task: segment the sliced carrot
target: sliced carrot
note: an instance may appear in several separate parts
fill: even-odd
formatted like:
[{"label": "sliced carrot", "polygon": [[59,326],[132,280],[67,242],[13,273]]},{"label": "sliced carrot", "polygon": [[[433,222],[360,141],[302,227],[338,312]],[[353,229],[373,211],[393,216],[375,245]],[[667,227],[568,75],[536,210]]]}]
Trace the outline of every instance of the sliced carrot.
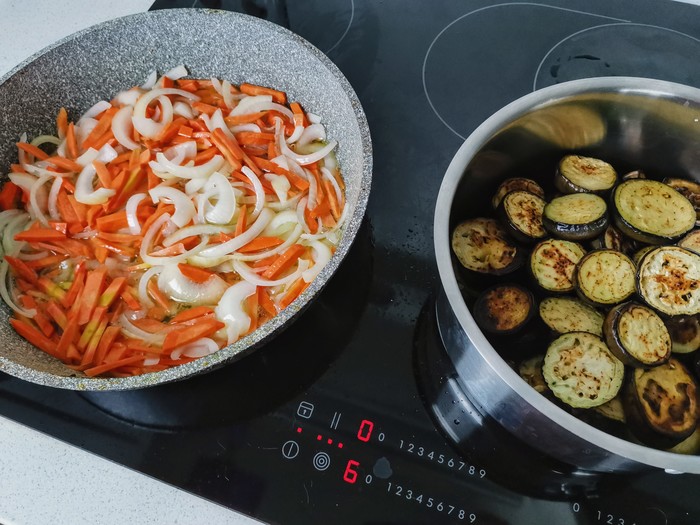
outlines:
[{"label": "sliced carrot", "polygon": [[77,298],[82,292],[85,283],[86,267],[84,263],[79,263],[76,267],[74,273],[74,277],[70,287],[61,302],[64,308],[70,308],[75,303]]},{"label": "sliced carrot", "polygon": [[10,318],[10,323],[17,333],[38,348],[50,354],[55,356],[58,354],[56,344],[37,329],[27,323],[15,318]]},{"label": "sliced carrot", "polygon": [[37,280],[36,284],[37,288],[50,297],[56,299],[61,300],[66,296],[66,292],[56,284],[48,278],[43,276]]},{"label": "sliced carrot", "polygon": [[306,127],[308,124],[308,119],[300,104],[297,102],[291,102],[290,107],[293,113],[294,117],[294,122],[295,126],[302,126]]},{"label": "sliced carrot", "polygon": [[197,323],[180,329],[171,331],[167,334],[163,343],[163,350],[169,352],[176,348],[195,341],[204,337],[211,336],[219,330],[225,327],[225,324],[215,319],[209,319],[207,320],[201,320]]},{"label": "sliced carrot", "polygon": [[305,289],[309,285],[304,280],[304,279],[300,277],[293,282],[289,287],[279,302],[280,309],[283,309],[290,305]]},{"label": "sliced carrot", "polygon": [[82,149],[87,149],[96,145],[97,140],[110,129],[113,116],[118,110],[118,108],[112,107],[104,111],[98,121],[97,124],[83,141],[81,145]]},{"label": "sliced carrot", "polygon": [[89,322],[103,289],[107,274],[107,270],[103,265],[88,273],[85,282],[85,289],[81,298],[81,305],[78,320],[81,326]]},{"label": "sliced carrot", "polygon": [[294,244],[286,249],[268,268],[262,275],[268,279],[272,279],[278,276],[283,272],[288,269],[306,252],[307,248],[298,244]]},{"label": "sliced carrot", "polygon": [[254,252],[267,249],[271,249],[284,243],[284,239],[277,237],[273,237],[259,236],[237,250],[238,252],[243,253],[247,253]]},{"label": "sliced carrot", "polygon": [[138,311],[142,309],[141,304],[138,299],[136,299],[133,292],[129,287],[125,287],[122,291],[120,296],[131,310]]},{"label": "sliced carrot", "polygon": [[113,303],[120,295],[123,289],[126,285],[126,277],[117,277],[110,283],[101,295],[98,301],[98,306],[103,307],[109,308]]},{"label": "sliced carrot", "polygon": [[121,229],[128,228],[128,223],[125,209],[108,215],[102,216],[96,219],[96,228],[102,232],[115,232]]},{"label": "sliced carrot", "polygon": [[35,310],[35,314],[32,319],[40,329],[44,336],[50,338],[53,334],[55,330],[52,324],[45,314],[42,309],[33,297],[29,295],[23,295],[19,298],[23,307]]},{"label": "sliced carrot", "polygon": [[170,309],[171,305],[170,300],[160,290],[154,280],[150,280],[147,286],[147,290],[149,294],[157,304],[167,311]]},{"label": "sliced carrot", "polygon": [[169,323],[174,324],[181,323],[207,315],[213,314],[215,312],[211,308],[204,306],[197,306],[180,312],[171,319]]},{"label": "sliced carrot", "polygon": [[109,170],[106,165],[102,162],[95,160],[92,164],[95,169],[101,184],[106,188],[111,188],[112,176]]},{"label": "sliced carrot", "polygon": [[35,228],[20,232],[15,235],[14,239],[18,241],[37,242],[52,242],[61,241],[66,239],[66,234],[51,228]]},{"label": "sliced carrot", "polygon": [[258,302],[259,304],[267,314],[270,318],[275,316],[278,312],[276,307],[265,287],[258,287]]},{"label": "sliced carrot", "polygon": [[64,330],[68,322],[65,312],[58,303],[54,300],[49,300],[46,304],[45,311],[62,330]]},{"label": "sliced carrot", "polygon": [[93,363],[96,352],[102,337],[108,325],[108,320],[105,316],[100,322],[86,346],[85,351],[81,360],[81,365],[86,366]]},{"label": "sliced carrot", "polygon": [[229,116],[224,118],[226,124],[230,127],[243,124],[254,123],[259,119],[265,116],[266,111],[262,111],[258,112],[250,113],[239,115]]},{"label": "sliced carrot", "polygon": [[235,232],[235,236],[239,236],[246,230],[247,226],[247,205],[242,205],[239,210],[239,216],[236,223]]},{"label": "sliced carrot", "polygon": [[28,143],[24,142],[19,142],[15,144],[18,148],[31,155],[39,160],[45,160],[49,158],[49,155],[38,147]]},{"label": "sliced carrot", "polygon": [[18,204],[21,193],[21,189],[11,181],[7,181],[3,186],[0,192],[0,209],[5,210],[16,209]]},{"label": "sliced carrot", "polygon": [[80,173],[84,167],[73,160],[64,157],[58,156],[52,156],[44,160],[68,172]]},{"label": "sliced carrot", "polygon": [[286,94],[282,91],[267,87],[265,87],[248,83],[243,83],[238,87],[242,93],[249,95],[271,95],[274,102],[281,104],[286,104],[287,100]]},{"label": "sliced carrot", "polygon": [[244,132],[240,132],[235,135],[237,142],[241,145],[261,145],[267,147],[267,144],[275,140],[275,136],[271,133]]},{"label": "sliced carrot", "polygon": [[26,262],[18,258],[12,256],[6,255],[5,259],[13,270],[20,276],[24,279],[32,283],[36,283],[38,280],[38,276],[35,270],[28,266]]},{"label": "sliced carrot", "polygon": [[59,138],[65,138],[68,126],[68,115],[66,109],[63,107],[61,107],[57,115],[56,122],[57,132]]},{"label": "sliced carrot", "polygon": [[44,257],[40,259],[30,260],[26,261],[25,265],[34,270],[41,269],[49,267],[53,267],[61,263],[67,258],[67,254],[57,254]]},{"label": "sliced carrot", "polygon": [[78,157],[80,153],[78,146],[76,137],[74,123],[70,122],[67,128],[66,135],[66,151],[69,157],[74,159]]},{"label": "sliced carrot", "polygon": [[144,358],[143,356],[128,356],[112,362],[85,369],[84,372],[88,377],[92,377],[100,375],[112,370],[128,365],[132,365],[143,362]]},{"label": "sliced carrot", "polygon": [[197,283],[205,283],[215,275],[212,271],[202,268],[194,266],[184,263],[179,263],[178,267],[181,273],[187,278]]},{"label": "sliced carrot", "polygon": [[120,326],[110,325],[105,330],[100,340],[93,358],[93,362],[98,363],[102,363],[113,344],[121,333],[121,329]]}]

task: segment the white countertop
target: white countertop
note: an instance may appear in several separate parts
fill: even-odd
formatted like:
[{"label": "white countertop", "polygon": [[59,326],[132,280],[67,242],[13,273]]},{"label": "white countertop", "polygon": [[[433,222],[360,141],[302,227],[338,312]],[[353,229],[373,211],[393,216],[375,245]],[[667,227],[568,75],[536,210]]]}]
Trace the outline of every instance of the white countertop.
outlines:
[{"label": "white countertop", "polygon": [[[143,524],[252,524],[260,522],[82,450],[0,416],[0,522],[4,525],[122,525],[126,523]],[[151,0],[0,0],[0,76],[48,45],[79,30],[112,18],[145,11],[151,6]]]}]

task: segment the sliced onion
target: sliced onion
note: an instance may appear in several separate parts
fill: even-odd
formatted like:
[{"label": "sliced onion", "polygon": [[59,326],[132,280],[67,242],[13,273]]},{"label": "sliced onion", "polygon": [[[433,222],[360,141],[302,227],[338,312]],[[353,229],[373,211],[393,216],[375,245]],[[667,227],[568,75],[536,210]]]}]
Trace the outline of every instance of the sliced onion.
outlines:
[{"label": "sliced onion", "polygon": [[200,224],[198,225],[193,225],[178,229],[177,231],[163,239],[162,243],[164,247],[169,247],[188,237],[203,235],[213,235],[219,233],[227,233],[235,230],[235,226],[225,226],[217,224]]},{"label": "sliced onion", "polygon": [[25,261],[34,261],[39,260],[51,255],[48,250],[44,250],[46,251],[27,253],[23,252],[19,252],[17,255],[18,258]]},{"label": "sliced onion", "polygon": [[35,309],[28,310],[23,308],[16,304],[11,295],[7,284],[8,264],[4,259],[0,263],[0,296],[10,308],[19,314],[32,319],[37,313]]},{"label": "sliced onion", "polygon": [[158,277],[158,288],[175,301],[195,305],[213,304],[218,303],[228,286],[226,282],[218,275],[212,274],[210,278],[203,283],[194,282],[183,275],[176,264],[167,264],[163,268]]},{"label": "sliced onion", "polygon": [[111,129],[117,142],[124,147],[130,150],[134,150],[140,145],[131,138],[133,125],[132,126],[133,107],[129,105],[124,105],[113,117],[111,125]]},{"label": "sliced onion", "polygon": [[318,186],[317,181],[315,176],[309,176],[308,179],[309,184],[308,193],[308,199],[307,206],[309,210],[313,210],[317,205]]},{"label": "sliced onion", "polygon": [[304,129],[303,133],[297,142],[297,146],[303,146],[316,141],[326,141],[326,131],[324,126],[320,124],[312,124]]},{"label": "sliced onion", "polygon": [[247,166],[244,166],[241,168],[241,172],[246,175],[251,182],[253,186],[256,196],[255,207],[251,216],[256,218],[264,207],[266,199],[264,189],[261,182],[256,174]]},{"label": "sliced onion", "polygon": [[231,253],[248,243],[260,234],[265,228],[272,218],[275,213],[265,207],[259,215],[257,219],[246,231],[230,240],[220,244],[208,248],[200,252],[199,256],[206,257],[217,258]]},{"label": "sliced onion", "polygon": [[60,213],[57,206],[57,200],[58,194],[61,188],[63,180],[63,176],[56,176],[51,186],[48,197],[47,205],[50,216],[52,220],[57,220],[61,219]]},{"label": "sliced onion", "polygon": [[87,164],[80,173],[76,182],[74,195],[76,200],[81,203],[90,205],[103,204],[117,192],[113,189],[103,188],[93,189],[93,181],[96,174],[96,170],[93,164]]},{"label": "sliced onion", "polygon": [[265,178],[270,182],[272,187],[280,202],[283,203],[287,201],[288,195],[291,185],[288,178],[284,176],[280,175],[276,175],[272,173],[266,173]]},{"label": "sliced onion", "polygon": [[106,164],[110,162],[115,159],[118,155],[117,151],[108,143],[102,146],[98,152],[98,154],[95,160]]},{"label": "sliced onion", "polygon": [[209,201],[207,198],[204,203],[205,207],[204,216],[207,222],[218,224],[228,224],[234,215],[236,210],[236,197],[234,189],[227,178],[219,172],[214,172],[209,178],[204,188],[206,193],[212,192],[216,197],[217,201],[215,205],[208,207]]},{"label": "sliced onion", "polygon": [[161,80],[162,82],[162,78],[166,77],[172,80],[177,80],[186,76],[187,76],[188,72],[184,65],[181,64],[172,68],[162,75]]},{"label": "sliced onion", "polygon": [[80,145],[96,126],[98,122],[95,118],[82,118],[75,124],[75,130],[76,140],[80,150]]},{"label": "sliced onion", "polygon": [[149,190],[149,194],[153,202],[157,204],[159,201],[164,200],[170,201],[175,207],[175,211],[171,219],[177,226],[182,227],[189,223],[195,215],[196,211],[194,205],[191,200],[186,194],[179,190],[171,187],[161,184]]},{"label": "sliced onion", "polygon": [[229,108],[234,108],[234,98],[231,92],[231,83],[227,80],[223,80],[221,85],[222,91],[222,96],[224,100],[225,105]]},{"label": "sliced onion", "polygon": [[188,179],[208,177],[215,171],[222,167],[225,161],[221,155],[216,155],[206,163],[196,166],[182,166],[169,161],[161,151],[156,154],[156,162],[152,161],[149,164],[156,174],[160,176],[157,172],[162,171],[175,176]]},{"label": "sliced onion", "polygon": [[302,166],[314,163],[322,159],[334,150],[337,145],[337,141],[333,140],[313,153],[305,154],[298,154],[289,148],[284,138],[284,134],[280,125],[276,126],[277,143],[280,150],[284,155],[292,159]]},{"label": "sliced onion", "polygon": [[260,127],[256,124],[252,123],[245,123],[247,124],[242,124],[234,126],[230,129],[232,133],[247,132],[261,133],[262,131]]},{"label": "sliced onion", "polygon": [[99,152],[91,147],[86,150],[78,157],[75,159],[77,163],[83,166],[86,166],[92,163],[97,157]]},{"label": "sliced onion", "polygon": [[178,347],[171,352],[170,357],[171,359],[176,360],[183,356],[191,358],[198,358],[207,356],[219,350],[218,344],[212,338],[202,338],[192,342]]},{"label": "sliced onion", "polygon": [[43,144],[48,143],[58,146],[61,142],[60,138],[52,135],[41,135],[36,137],[32,140],[30,144],[35,146],[39,146]]},{"label": "sliced onion", "polygon": [[232,262],[234,270],[246,281],[256,286],[263,286],[272,287],[286,284],[294,280],[299,277],[300,272],[296,271],[282,278],[275,280],[266,279],[261,277],[256,273],[244,262],[235,258]]},{"label": "sliced onion", "polygon": [[303,228],[306,233],[310,233],[310,229],[307,223],[306,223],[304,211],[306,207],[307,203],[307,197],[303,197],[299,202],[296,209],[297,218],[298,222]]},{"label": "sliced onion", "polygon": [[132,123],[135,129],[142,135],[147,138],[156,139],[172,121],[174,113],[172,103],[167,96],[159,96],[157,99],[161,106],[162,113],[158,121],[141,115],[137,114],[135,108],[132,117]]},{"label": "sliced onion", "polygon": [[197,142],[192,140],[193,141],[186,141],[175,145],[163,151],[166,158],[176,164],[181,164],[184,159],[193,159],[197,153]]},{"label": "sliced onion", "polygon": [[309,112],[307,112],[307,119],[313,124],[321,123],[322,120],[320,116]]},{"label": "sliced onion", "polygon": [[185,193],[189,195],[193,195],[199,191],[205,186],[207,182],[207,178],[199,178],[195,179],[189,179],[185,185]]},{"label": "sliced onion", "polygon": [[114,99],[118,106],[134,106],[139,98],[143,93],[142,89],[135,87],[128,90],[122,91],[117,94]]},{"label": "sliced onion", "polygon": [[290,210],[286,210],[276,214],[274,218],[270,222],[264,231],[262,235],[273,236],[278,236],[289,230],[289,228],[282,228],[285,226],[298,224],[298,219],[296,213]]},{"label": "sliced onion", "polygon": [[173,105],[173,111],[175,115],[183,117],[189,119],[195,119],[195,113],[190,105],[181,101],[176,101]]},{"label": "sliced onion", "polygon": [[236,253],[231,256],[233,260],[248,261],[255,261],[263,259],[282,252],[297,241],[301,236],[303,230],[301,225],[296,223],[293,230],[283,243],[269,250],[255,253],[256,254],[246,254]]},{"label": "sliced onion", "polygon": [[138,206],[141,201],[148,196],[144,193],[138,193],[131,196],[127,201],[125,208],[126,216],[129,230],[132,235],[140,235],[142,227],[139,222],[137,214]]},{"label": "sliced onion", "polygon": [[148,309],[154,306],[153,302],[150,298],[148,294],[147,287],[148,283],[152,277],[158,274],[162,271],[163,266],[153,266],[146,271],[141,277],[138,284],[138,293],[141,304],[147,309]]},{"label": "sliced onion", "polygon": [[324,243],[320,241],[313,241],[311,244],[313,255],[314,265],[302,273],[302,277],[307,284],[312,281],[321,271],[331,259],[332,253],[329,247]]},{"label": "sliced onion", "polygon": [[336,198],[338,203],[343,203],[343,194],[341,189],[336,179],[329,170],[325,167],[321,167],[321,172],[323,178],[328,180],[334,188],[336,194]]},{"label": "sliced onion", "polygon": [[31,216],[27,213],[21,213],[9,219],[3,231],[2,242],[4,253],[7,255],[13,255],[19,252],[26,243],[23,241],[15,241],[14,239],[15,235],[21,231],[24,231],[31,221]]},{"label": "sliced onion", "polygon": [[155,85],[158,78],[157,76],[157,72],[154,70],[149,73],[149,74],[144,83],[141,87],[148,90],[152,89]]},{"label": "sliced onion", "polygon": [[128,318],[122,313],[117,320],[122,330],[122,332],[131,337],[143,340],[146,344],[150,344],[156,346],[162,346],[167,333],[162,331],[154,333],[148,332],[139,328],[130,322]]},{"label": "sliced onion", "polygon": [[112,107],[111,103],[103,100],[99,101],[92,106],[83,114],[81,118],[94,118],[96,117],[108,109]]},{"label": "sliced onion", "polygon": [[244,300],[256,292],[256,286],[245,281],[239,281],[227,289],[215,309],[215,313],[218,319],[226,325],[226,329],[229,345],[237,340],[250,329],[251,319],[244,309]]},{"label": "sliced onion", "polygon": [[231,116],[241,115],[259,112],[269,110],[273,110],[283,115],[292,121],[294,117],[293,112],[285,106],[274,102],[272,102],[272,97],[268,95],[257,95],[255,96],[251,96],[241,99],[239,103],[229,114]]}]

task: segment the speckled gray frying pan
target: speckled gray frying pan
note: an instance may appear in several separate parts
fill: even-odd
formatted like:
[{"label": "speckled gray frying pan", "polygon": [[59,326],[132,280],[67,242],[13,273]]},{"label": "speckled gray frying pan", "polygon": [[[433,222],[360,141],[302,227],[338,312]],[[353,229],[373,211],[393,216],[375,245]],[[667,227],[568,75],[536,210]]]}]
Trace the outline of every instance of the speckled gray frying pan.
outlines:
[{"label": "speckled gray frying pan", "polygon": [[177,9],[139,14],[112,20],[67,37],[24,62],[0,79],[0,172],[4,181],[10,164],[17,161],[15,143],[24,131],[31,138],[43,133],[55,133],[55,116],[60,107],[67,107],[71,118],[76,118],[96,101],[109,98],[120,90],[142,83],[153,69],[162,72],[183,63],[193,77],[227,79],[233,83],[249,82],[273,87],[286,91],[290,99],[298,101],[308,110],[322,117],[329,138],[338,140],[337,155],[345,181],[349,217],[339,246],[331,261],[301,296],[288,308],[261,328],[235,343],[209,356],[169,370],[128,378],[91,378],[76,376],[75,372],[23,340],[9,325],[10,310],[4,304],[0,311],[0,370],[20,378],[44,385],[76,390],[114,390],[139,388],[181,379],[219,367],[244,355],[289,324],[322,289],[348,251],[363,218],[369,194],[372,168],[371,142],[367,122],[357,96],[338,68],[322,53],[299,36],[274,24],[245,15],[213,10]]}]

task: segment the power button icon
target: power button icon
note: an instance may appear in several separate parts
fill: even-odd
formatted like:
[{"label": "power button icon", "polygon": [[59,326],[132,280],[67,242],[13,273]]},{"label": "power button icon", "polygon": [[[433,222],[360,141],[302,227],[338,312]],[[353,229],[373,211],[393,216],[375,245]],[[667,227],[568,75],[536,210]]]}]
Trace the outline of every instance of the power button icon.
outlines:
[{"label": "power button icon", "polygon": [[300,448],[297,442],[291,440],[284,443],[282,447],[282,454],[284,458],[289,459],[294,459],[299,453]]}]

